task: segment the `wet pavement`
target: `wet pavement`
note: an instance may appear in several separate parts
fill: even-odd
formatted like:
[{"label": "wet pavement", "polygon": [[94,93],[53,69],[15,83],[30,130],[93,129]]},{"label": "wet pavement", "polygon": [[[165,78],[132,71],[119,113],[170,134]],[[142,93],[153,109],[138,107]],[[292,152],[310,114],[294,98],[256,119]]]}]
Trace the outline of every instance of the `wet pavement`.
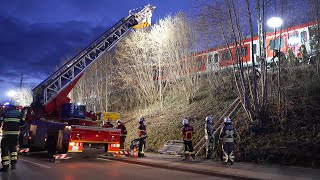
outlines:
[{"label": "wet pavement", "polygon": [[134,180],[153,179],[157,180],[170,179],[178,179],[189,180],[196,179],[202,180],[219,179],[223,180],[224,178],[178,171],[174,171],[172,170],[140,165],[109,160],[96,157],[81,157],[63,160],[59,163],[50,162],[45,153],[30,153],[26,155],[19,156],[17,167],[17,169],[7,172],[0,172],[0,179],[5,180],[36,180],[40,179],[47,180],[104,180],[108,179],[115,180],[127,180],[125,179]]},{"label": "wet pavement", "polygon": [[171,155],[164,155],[152,153],[146,153],[147,157],[143,158],[131,157],[125,157],[123,156],[119,157],[101,156],[101,158],[129,163],[137,164],[147,166],[160,168],[193,173],[218,177],[236,179],[279,179],[283,180],[287,179],[291,180],[300,179],[320,179],[320,169],[287,166],[273,165],[261,165],[250,163],[241,163],[237,162],[232,165],[225,165],[220,162],[216,162],[212,160],[196,159],[190,162],[182,161],[182,157]]}]

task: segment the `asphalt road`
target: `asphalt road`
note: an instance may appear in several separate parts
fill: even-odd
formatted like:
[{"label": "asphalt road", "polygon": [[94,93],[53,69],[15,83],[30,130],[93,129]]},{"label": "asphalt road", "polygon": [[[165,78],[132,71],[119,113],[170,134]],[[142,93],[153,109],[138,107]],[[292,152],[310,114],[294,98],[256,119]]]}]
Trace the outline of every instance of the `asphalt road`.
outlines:
[{"label": "asphalt road", "polygon": [[224,179],[217,177],[209,176],[177,171],[150,167],[102,159],[92,157],[88,158],[75,158],[61,161],[61,163],[52,163],[40,153],[21,156],[20,155],[16,170],[7,172],[9,173],[0,172],[0,176],[2,180],[36,180],[40,179],[45,180],[104,180],[108,179],[115,180],[141,180],[148,179],[162,180],[177,179],[190,180],[194,179],[201,180]]}]

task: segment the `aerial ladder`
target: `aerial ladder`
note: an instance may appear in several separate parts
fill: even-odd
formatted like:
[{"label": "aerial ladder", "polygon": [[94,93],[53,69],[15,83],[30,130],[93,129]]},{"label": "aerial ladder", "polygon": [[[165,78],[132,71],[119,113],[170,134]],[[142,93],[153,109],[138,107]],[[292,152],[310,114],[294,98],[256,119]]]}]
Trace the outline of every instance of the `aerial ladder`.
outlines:
[{"label": "aerial ladder", "polygon": [[48,114],[59,111],[61,104],[71,101],[67,97],[68,94],[76,84],[83,74],[87,68],[101,56],[105,52],[110,50],[114,46],[133,28],[143,28],[151,25],[151,17],[155,7],[150,5],[146,5],[142,10],[135,9],[129,11],[129,16],[123,18],[87,47],[67,62],[32,90],[33,94],[33,106],[39,107],[40,106],[44,106],[44,113]]},{"label": "aerial ladder", "polygon": [[[123,18],[110,28],[83,50],[67,62],[32,90],[33,96],[33,101],[30,107],[26,109],[26,123],[21,130],[19,138],[19,145],[23,148],[29,148],[45,150],[54,155],[59,153],[76,152],[82,152],[84,143],[108,144],[108,151],[113,152],[119,151],[120,134],[120,130],[115,129],[98,127],[95,121],[86,120],[85,115],[85,106],[77,107],[78,105],[72,104],[67,96],[88,68],[102,55],[113,47],[128,33],[134,28],[137,29],[147,27],[151,25],[151,17],[155,7],[148,5],[141,8],[129,11],[129,15]],[[71,112],[66,114],[66,110]]]}]

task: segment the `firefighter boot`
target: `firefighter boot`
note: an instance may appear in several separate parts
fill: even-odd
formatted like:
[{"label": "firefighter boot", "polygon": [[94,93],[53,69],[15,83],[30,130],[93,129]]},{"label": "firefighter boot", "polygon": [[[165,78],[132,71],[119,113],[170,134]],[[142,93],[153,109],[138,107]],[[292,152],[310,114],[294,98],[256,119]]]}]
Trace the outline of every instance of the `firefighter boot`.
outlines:
[{"label": "firefighter boot", "polygon": [[12,164],[11,166],[11,170],[15,170],[16,168],[16,164]]},{"label": "firefighter boot", "polygon": [[185,158],[181,161],[188,161],[189,159],[189,154],[185,154]]},{"label": "firefighter boot", "polygon": [[195,159],[195,154],[191,154],[192,159]]},{"label": "firefighter boot", "polygon": [[0,169],[0,172],[8,172],[9,168],[10,167],[4,167]]}]

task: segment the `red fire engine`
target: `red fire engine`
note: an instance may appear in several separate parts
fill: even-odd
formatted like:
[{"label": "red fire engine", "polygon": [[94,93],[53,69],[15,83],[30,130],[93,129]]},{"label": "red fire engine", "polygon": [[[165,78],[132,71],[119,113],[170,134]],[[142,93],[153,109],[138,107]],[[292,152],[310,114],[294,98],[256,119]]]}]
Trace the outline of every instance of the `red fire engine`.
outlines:
[{"label": "red fire engine", "polygon": [[73,104],[67,96],[88,67],[100,57],[104,52],[108,51],[121,40],[123,36],[133,28],[141,28],[150,26],[152,13],[156,7],[148,5],[141,9],[129,12],[128,16],[123,18],[82,51],[66,63],[36,87],[33,90],[33,101],[30,107],[23,109],[26,116],[26,124],[22,127],[19,139],[19,144],[20,148],[29,148],[33,150],[47,150],[49,154],[53,155],[61,153],[74,152],[82,152],[85,144],[108,144],[108,152],[115,152],[119,151],[120,134],[120,130],[108,128],[99,127],[97,123],[91,119],[86,118],[86,106]]}]

